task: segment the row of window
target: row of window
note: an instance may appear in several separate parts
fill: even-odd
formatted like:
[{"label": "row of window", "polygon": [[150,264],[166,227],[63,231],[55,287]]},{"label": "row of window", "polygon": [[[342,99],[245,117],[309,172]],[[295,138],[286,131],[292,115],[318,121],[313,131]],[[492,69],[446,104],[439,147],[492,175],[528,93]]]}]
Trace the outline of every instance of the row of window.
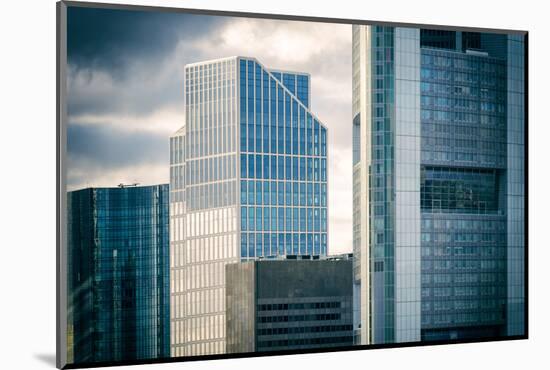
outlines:
[{"label": "row of window", "polygon": [[321,302],[299,303],[260,304],[257,305],[257,311],[288,310],[302,310],[306,309],[308,310],[315,309],[319,309],[340,308],[342,302],[336,301],[332,301],[328,302]]},{"label": "row of window", "polygon": [[347,331],[351,331],[354,327],[351,325],[325,325],[321,326],[316,326],[294,327],[282,327],[272,328],[258,329],[257,332],[258,335],[281,335],[296,334],[317,333],[330,332]]},{"label": "row of window", "polygon": [[307,314],[289,315],[267,316],[261,316],[257,318],[259,323],[269,323],[292,322],[317,321],[324,321],[341,320],[341,313],[319,313],[317,314]]},{"label": "row of window", "polygon": [[237,134],[237,128],[227,116],[230,112],[223,110],[217,112],[221,118],[217,123],[220,124],[222,119],[230,125],[215,126],[213,120],[215,116],[215,112],[211,112],[212,114],[201,118],[192,115],[193,107],[188,107],[188,112],[186,116],[187,125],[185,129],[186,133],[184,137],[185,141],[183,145],[179,147],[184,153],[185,159],[189,159],[213,155],[223,154],[237,150],[236,136]]},{"label": "row of window", "polygon": [[437,270],[498,270],[502,271],[506,269],[506,260],[502,258],[498,260],[488,260],[466,259],[456,260],[458,259],[448,260],[439,260],[421,259],[421,267],[422,271]]},{"label": "row of window", "polygon": [[448,297],[455,296],[453,297],[472,296],[494,296],[496,295],[504,297],[506,293],[506,286],[461,286],[459,287],[446,287],[422,288],[421,291],[422,298],[435,297]]},{"label": "row of window", "polygon": [[426,273],[421,275],[421,281],[422,285],[437,284],[462,284],[466,283],[475,284],[483,283],[487,284],[496,283],[506,283],[506,277],[504,273],[500,273],[472,273],[464,274],[466,273],[446,274],[428,274]]},{"label": "row of window", "polygon": [[288,181],[265,181],[241,180],[241,205],[252,205],[307,206],[318,206],[327,207],[327,183],[308,183]]},{"label": "row of window", "polygon": [[264,257],[271,257],[287,255],[327,255],[327,233],[251,233],[241,232],[241,257],[245,258]]},{"label": "row of window", "polygon": [[[184,181],[185,186],[195,185],[207,182],[221,181],[231,179],[236,177],[236,157],[232,155],[213,157],[186,161]],[[182,175],[174,174],[174,178],[177,179]],[[173,171],[177,171],[179,167],[175,166]]]},{"label": "row of window", "polygon": [[332,344],[349,345],[353,345],[353,336],[348,336],[335,337],[317,338],[306,338],[298,339],[280,340],[258,341],[257,346],[263,349],[271,347],[283,347],[288,348],[294,346],[306,346],[313,345],[315,346]]},{"label": "row of window", "polygon": [[482,139],[490,139],[493,141],[506,141],[506,130],[502,128],[495,128],[481,127],[477,125],[457,125],[437,124],[424,122],[422,125],[422,137],[429,137],[435,134],[440,134],[452,136],[462,135],[463,136],[470,136]]},{"label": "row of window", "polygon": [[506,157],[504,153],[495,155],[491,154],[469,153],[454,151],[436,151],[424,144],[421,153],[421,159],[423,162],[436,161],[451,162],[453,161],[475,163],[478,165],[485,164],[492,167],[499,167],[505,165]]},{"label": "row of window", "polygon": [[[434,94],[438,96],[440,95],[453,96],[460,95],[458,96],[476,97],[474,98],[480,97],[488,99],[495,99],[500,101],[505,100],[505,93],[504,84],[488,85],[480,86],[477,84],[467,86],[458,84],[459,81],[440,81],[434,82],[422,81],[420,84],[420,88],[421,94]],[[500,79],[498,83],[504,83]]]},{"label": "row of window", "polygon": [[429,218],[422,218],[421,225],[422,229],[443,229],[448,230],[452,229],[465,230],[489,230],[504,231],[506,226],[505,222],[501,221],[493,220],[462,220],[458,219],[448,220],[441,220],[437,219],[433,220]]},{"label": "row of window", "polygon": [[273,207],[241,207],[241,231],[296,231],[323,232],[327,231],[327,208],[295,208]]},{"label": "row of window", "polygon": [[[452,122],[453,124],[458,123],[478,124],[496,126],[502,126],[505,122],[503,115],[505,112],[504,105],[499,104],[496,106],[486,107],[486,110],[481,109],[483,114],[462,112],[454,110],[445,110],[423,109],[421,111],[421,117],[422,123],[430,123],[435,122],[448,123]],[[498,113],[498,116],[493,116]]]},{"label": "row of window", "polygon": [[486,86],[497,87],[504,86],[504,82],[505,80],[503,75],[499,76],[494,75],[482,74],[478,72],[469,73],[446,69],[441,69],[422,67],[421,70],[421,80],[427,80],[450,81],[462,83],[476,84],[480,83]]},{"label": "row of window", "polygon": [[241,161],[240,166],[241,174],[241,178],[284,180],[307,181],[327,181],[327,165],[326,158],[299,157],[293,156],[279,156],[255,154],[241,154]]},{"label": "row of window", "polygon": [[466,56],[459,57],[455,55],[451,56],[442,55],[439,53],[429,52],[423,51],[421,57],[421,64],[424,66],[431,66],[429,65],[458,69],[470,70],[479,73],[504,73],[504,66],[503,62],[497,60],[484,57],[483,58],[471,56],[466,57]]},{"label": "row of window", "polygon": [[422,142],[423,147],[433,149],[433,147],[448,147],[449,152],[456,149],[476,149],[501,153],[505,152],[507,144],[506,142],[499,142],[494,139],[498,138],[494,138],[491,140],[483,140],[479,137],[465,139],[445,137],[426,137],[422,139]]},{"label": "row of window", "polygon": [[500,113],[504,113],[505,111],[503,103],[497,103],[490,101],[481,101],[478,99],[450,98],[451,97],[422,95],[421,98],[421,107],[424,109],[437,108],[441,108],[465,110],[477,111],[493,113],[497,112]]},{"label": "row of window", "polygon": [[457,324],[476,323],[484,323],[491,322],[500,321],[504,319],[504,313],[500,312],[482,312],[478,313],[468,313],[448,314],[426,315],[421,316],[421,325],[438,324],[449,324],[453,323]]},{"label": "row of window", "polygon": [[453,233],[437,233],[421,232],[421,241],[428,243],[452,243],[450,242],[459,243],[500,243],[504,241],[506,237],[504,233],[471,233],[473,232],[463,233],[459,232]]},{"label": "row of window", "polygon": [[192,186],[186,189],[185,196],[187,211],[195,211],[197,210],[214,208],[225,207],[236,204],[237,183],[234,181],[227,181],[223,182]]},{"label": "row of window", "polygon": [[432,307],[436,311],[452,309],[459,310],[481,309],[482,310],[493,310],[500,306],[506,305],[504,299],[467,299],[465,300],[446,300],[432,301],[423,301],[421,305],[421,309],[423,314],[427,311],[431,311]]},{"label": "row of window", "polygon": [[[506,248],[504,243],[501,247],[485,246],[426,246],[423,243],[421,250],[422,257],[428,257],[432,256],[437,257],[447,256],[464,257],[486,256],[501,257],[501,258],[506,256]],[[498,237],[498,239],[503,241],[504,237]]]},{"label": "row of window", "polygon": [[326,156],[327,148],[327,140],[326,129],[322,128],[315,120],[315,128],[277,127],[274,125],[268,126],[268,121],[257,121],[255,125],[242,123],[240,127],[240,145],[241,151],[246,152],[275,153],[282,154]]}]

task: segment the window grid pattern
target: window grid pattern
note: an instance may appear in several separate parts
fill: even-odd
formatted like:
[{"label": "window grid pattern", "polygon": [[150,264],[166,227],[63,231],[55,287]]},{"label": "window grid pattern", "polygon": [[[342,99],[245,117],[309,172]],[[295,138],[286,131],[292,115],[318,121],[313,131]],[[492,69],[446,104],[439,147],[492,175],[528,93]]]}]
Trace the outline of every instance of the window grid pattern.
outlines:
[{"label": "window grid pattern", "polygon": [[168,184],[155,186],[115,188],[90,188],[68,193],[68,255],[69,259],[68,294],[69,325],[73,334],[73,363],[105,361],[123,361],[169,357],[170,351],[169,316],[169,285]]},{"label": "window grid pattern", "polygon": [[422,163],[435,165],[439,164],[446,165],[451,162],[456,166],[486,167],[503,168],[506,164],[506,74],[505,63],[502,59],[473,55],[445,50],[426,49],[422,48],[421,84],[422,150]]},{"label": "window grid pattern", "polygon": [[371,51],[372,55],[371,74],[372,105],[370,185],[369,191],[370,221],[370,239],[371,259],[370,264],[372,293],[371,297],[373,338],[374,343],[392,343],[395,339],[395,300],[395,224],[394,213],[395,199],[394,195],[395,177],[395,169],[393,161],[395,157],[395,122],[392,118],[394,114],[395,91],[394,58],[394,27],[373,26]]},{"label": "window grid pattern", "polygon": [[506,239],[505,210],[503,187],[506,164],[506,61],[486,55],[477,55],[454,51],[422,48],[421,85],[422,157],[421,201],[422,219],[421,247],[422,251],[422,339],[439,339],[466,338],[478,335],[499,335],[506,319]]},{"label": "window grid pattern", "polygon": [[186,118],[185,125],[171,139],[171,196],[170,200],[171,280],[171,356],[187,356],[225,353],[225,265],[238,261],[237,194],[238,189],[237,102],[237,58],[228,58],[209,62],[187,65],[185,69],[185,100]]},{"label": "window grid pattern", "polygon": [[240,59],[240,153],[241,258],[254,258],[258,257],[273,258],[284,255],[327,255],[327,134],[326,129],[292,93],[291,89],[283,89],[283,84],[299,90],[301,86],[299,82],[303,76],[285,73],[272,75],[254,60]]}]

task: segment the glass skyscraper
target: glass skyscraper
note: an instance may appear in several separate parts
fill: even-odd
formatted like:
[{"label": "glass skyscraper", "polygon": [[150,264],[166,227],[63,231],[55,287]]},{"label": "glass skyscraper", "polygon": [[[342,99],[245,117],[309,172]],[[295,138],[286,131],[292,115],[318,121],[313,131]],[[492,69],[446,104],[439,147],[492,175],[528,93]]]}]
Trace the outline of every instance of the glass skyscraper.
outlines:
[{"label": "glass skyscraper", "polygon": [[473,338],[524,334],[524,124],[524,54],[523,36],[371,26],[353,26],[353,151],[354,195],[354,294],[356,342],[361,344]]},{"label": "glass skyscraper", "polygon": [[169,357],[169,283],[168,184],[151,186],[107,188],[90,188],[68,192],[68,308],[69,356],[74,364],[107,361],[126,361]]},{"label": "glass skyscraper", "polygon": [[185,70],[185,93],[186,123],[170,140],[170,180],[171,356],[184,356],[225,353],[225,264],[242,261],[290,255],[326,255],[328,246],[327,207],[327,132],[325,127],[310,111],[310,78],[309,74],[268,69],[253,58],[232,57],[186,65]]}]

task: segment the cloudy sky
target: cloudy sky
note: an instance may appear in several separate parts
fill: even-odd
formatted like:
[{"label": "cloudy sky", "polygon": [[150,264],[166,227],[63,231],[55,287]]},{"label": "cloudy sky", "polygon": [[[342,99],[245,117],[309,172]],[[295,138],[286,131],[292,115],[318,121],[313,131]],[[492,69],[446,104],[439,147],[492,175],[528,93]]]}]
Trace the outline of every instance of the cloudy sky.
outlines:
[{"label": "cloudy sky", "polygon": [[138,183],[145,185],[169,182],[169,136],[182,126],[184,121],[184,66],[188,63],[236,55],[255,57],[267,67],[308,72],[311,76],[311,109],[329,129],[329,242],[330,254],[352,251],[351,92],[351,26],[334,24],[164,13],[155,13],[120,10],[104,10],[68,7],[68,190],[92,186],[115,186],[120,183]]}]

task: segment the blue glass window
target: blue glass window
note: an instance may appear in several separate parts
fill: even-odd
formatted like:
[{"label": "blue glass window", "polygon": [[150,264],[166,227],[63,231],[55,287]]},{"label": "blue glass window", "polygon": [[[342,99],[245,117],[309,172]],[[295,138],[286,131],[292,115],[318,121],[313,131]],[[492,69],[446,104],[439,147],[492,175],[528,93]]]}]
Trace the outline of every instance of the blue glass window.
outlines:
[{"label": "blue glass window", "polygon": [[291,169],[292,171],[292,167],[291,163],[292,159],[290,156],[285,156],[285,180],[291,180],[292,176]]},{"label": "blue glass window", "polygon": [[313,205],[315,206],[319,206],[320,204],[320,185],[319,183],[315,183],[314,185],[313,194]]},{"label": "blue glass window", "polygon": [[247,239],[247,233],[241,233],[241,257],[247,257],[248,246]]},{"label": "blue glass window", "polygon": [[277,183],[278,193],[278,199],[277,204],[281,206],[284,205],[284,182],[279,182]]},{"label": "blue glass window", "polygon": [[262,231],[263,229],[263,225],[262,220],[263,222],[262,211],[262,207],[257,207],[255,211],[256,211],[256,230],[258,231]]},{"label": "blue glass window", "polygon": [[247,214],[247,208],[245,207],[241,207],[241,230],[245,231],[249,228],[247,228],[248,223]]},{"label": "blue glass window", "polygon": [[[264,216],[263,223],[263,230],[269,231],[271,227],[270,218],[270,208],[268,207],[263,207],[263,218]],[[267,233],[266,235],[268,235]]]},{"label": "blue glass window", "polygon": [[278,244],[277,233],[272,233],[271,236],[271,246],[270,255],[274,256],[275,255],[277,254],[277,246]]},{"label": "blue glass window", "polygon": [[291,231],[292,229],[292,208],[285,208],[285,230],[287,231]]},{"label": "blue glass window", "polygon": [[306,158],[304,157],[300,157],[299,160],[299,180],[304,181],[306,180]]},{"label": "blue glass window", "polygon": [[255,204],[256,200],[255,194],[255,190],[254,181],[247,181],[248,189],[248,204],[253,205]]},{"label": "blue glass window", "polygon": [[284,242],[285,238],[283,233],[279,233],[278,240],[278,255],[284,255]]},{"label": "blue glass window", "polygon": [[249,154],[248,157],[248,178],[254,178],[255,173],[254,172],[254,156],[253,154]]},{"label": "blue glass window", "polygon": [[313,234],[309,233],[305,235],[307,235],[307,249],[306,253],[310,255],[313,253]]},{"label": "blue glass window", "polygon": [[287,233],[285,234],[286,244],[286,254],[288,255],[292,253],[292,235],[291,233]]},{"label": "blue glass window", "polygon": [[278,230],[277,225],[277,209],[276,207],[272,207],[271,210],[271,230],[276,231]]},{"label": "blue glass window", "polygon": [[278,174],[277,178],[280,180],[284,180],[285,179],[284,172],[285,168],[284,167],[284,156],[279,156],[277,157],[278,167]]},{"label": "blue glass window", "polygon": [[266,205],[270,205],[270,183],[269,181],[265,181],[263,184],[263,204]]},{"label": "blue glass window", "polygon": [[276,156],[271,156],[270,162],[271,162],[270,168],[271,172],[271,179],[277,179],[277,171]]},{"label": "blue glass window", "polygon": [[271,200],[270,203],[272,205],[277,205],[277,182],[271,180],[270,185]]},{"label": "blue glass window", "polygon": [[256,181],[256,203],[257,205],[261,205],[262,203],[262,181]]},{"label": "blue glass window", "polygon": [[256,235],[256,256],[258,257],[262,257],[263,255],[263,244],[262,235],[263,234],[259,233],[257,234]]},{"label": "blue glass window", "polygon": [[302,233],[300,235],[300,244],[299,246],[300,254],[305,254],[307,253],[306,242],[306,234]]},{"label": "blue glass window", "polygon": [[249,240],[248,247],[248,256],[251,257],[255,257],[255,234],[251,233],[247,234],[249,235],[248,242]]},{"label": "blue glass window", "polygon": [[290,182],[285,182],[285,205],[287,206],[291,206],[292,202],[292,183]]},{"label": "blue glass window", "polygon": [[263,162],[262,160],[263,166],[263,178],[268,179],[270,178],[270,159],[268,155],[263,155]]},{"label": "blue glass window", "polygon": [[244,180],[242,180],[241,183],[241,204],[246,205],[247,203],[247,182]]},{"label": "blue glass window", "polygon": [[255,230],[255,208],[253,207],[248,207],[248,230],[253,231]]},{"label": "blue glass window", "polygon": [[301,231],[305,231],[306,229],[306,208],[300,208],[300,229]]},{"label": "blue glass window", "polygon": [[278,227],[279,231],[284,231],[284,209],[283,207],[279,207],[278,210]]},{"label": "blue glass window", "polygon": [[264,256],[268,256],[271,255],[270,240],[270,234],[266,233],[262,235],[264,240],[263,245],[263,254]]}]

